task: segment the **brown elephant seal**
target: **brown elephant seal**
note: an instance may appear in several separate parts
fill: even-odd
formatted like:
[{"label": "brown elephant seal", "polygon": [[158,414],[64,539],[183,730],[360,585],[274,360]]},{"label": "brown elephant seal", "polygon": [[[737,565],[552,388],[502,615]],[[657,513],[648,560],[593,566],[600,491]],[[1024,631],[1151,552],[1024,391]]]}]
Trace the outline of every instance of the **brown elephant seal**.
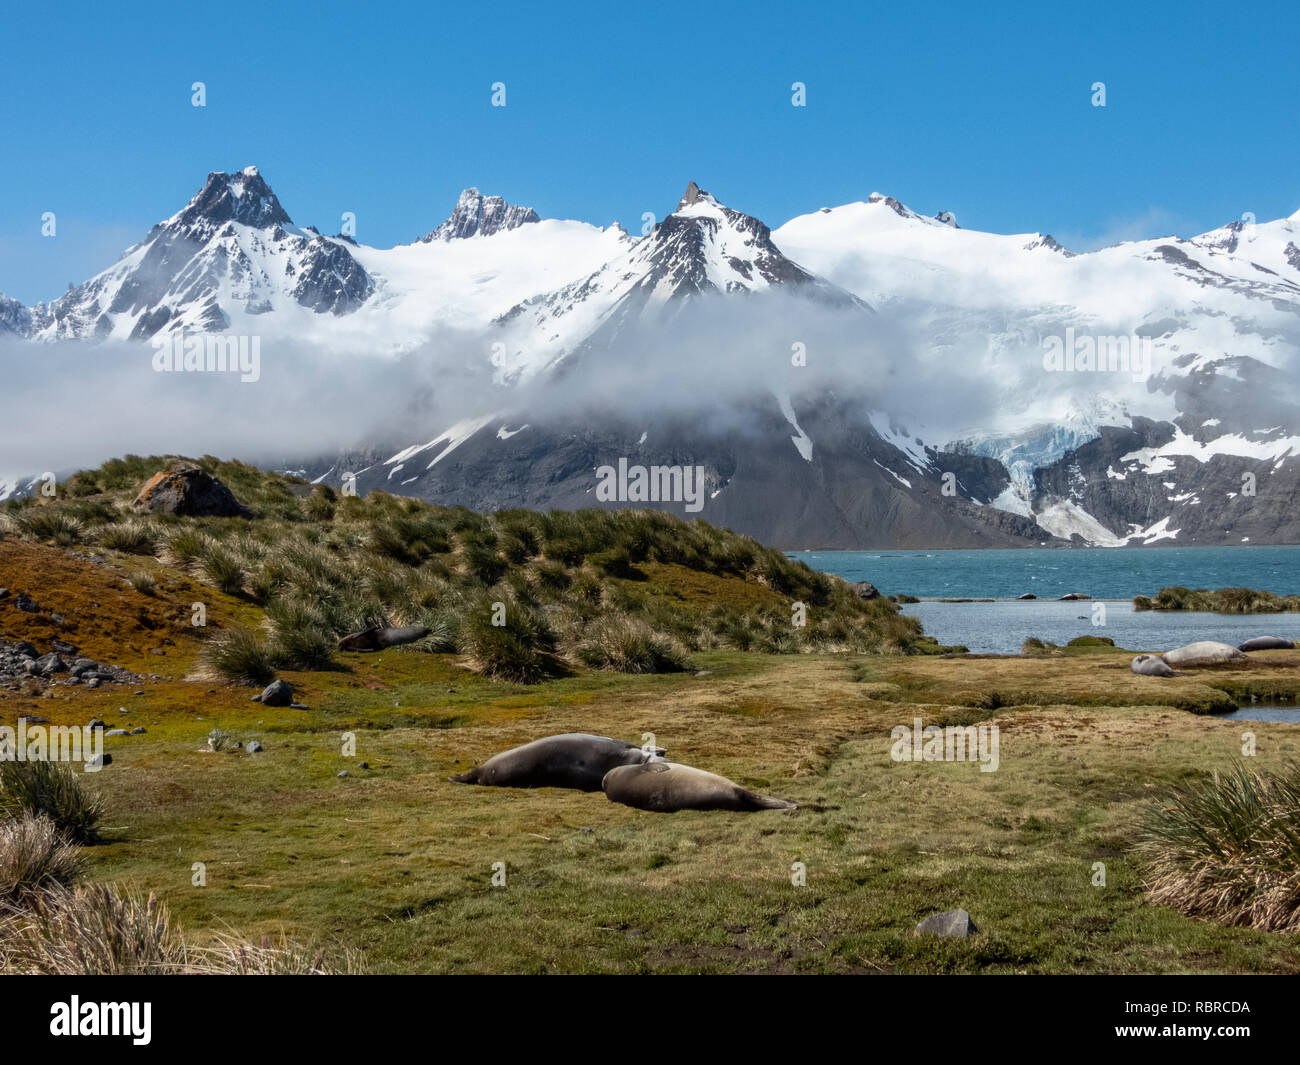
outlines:
[{"label": "brown elephant seal", "polygon": [[712,810],[755,811],[765,809],[796,809],[798,804],[781,798],[757,795],[722,776],[681,764],[657,760],[638,765],[627,765],[612,769],[605,775],[602,786],[607,797],[613,801],[640,809],[655,812],[675,812],[681,810]]},{"label": "brown elephant seal", "polygon": [[1216,641],[1199,641],[1188,644],[1165,653],[1162,657],[1170,666],[1197,666],[1245,660],[1247,656],[1235,647]]},{"label": "brown elephant seal", "polygon": [[1243,652],[1280,649],[1294,649],[1295,645],[1293,641],[1277,636],[1262,636],[1247,640],[1238,646],[1238,650]]},{"label": "brown elephant seal", "polygon": [[417,641],[430,634],[431,629],[421,626],[407,626],[405,627],[374,627],[343,637],[338,644],[339,651],[376,651]]},{"label": "brown elephant seal", "polygon": [[454,782],[490,786],[528,788],[551,787],[576,789],[589,792],[601,790],[602,780],[608,772],[616,767],[632,767],[662,756],[665,750],[657,747],[639,747],[625,741],[588,734],[575,733],[546,737],[495,755],[479,766],[450,779]]},{"label": "brown elephant seal", "polygon": [[1131,663],[1131,672],[1140,675],[1162,677],[1171,677],[1176,675],[1174,670],[1161,658],[1153,655],[1144,654],[1134,657]]}]

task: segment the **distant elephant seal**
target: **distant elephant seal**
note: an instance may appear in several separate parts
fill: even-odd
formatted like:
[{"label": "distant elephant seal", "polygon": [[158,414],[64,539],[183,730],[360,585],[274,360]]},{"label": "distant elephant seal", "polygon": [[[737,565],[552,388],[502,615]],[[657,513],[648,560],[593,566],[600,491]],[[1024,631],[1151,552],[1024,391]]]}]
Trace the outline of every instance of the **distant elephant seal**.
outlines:
[{"label": "distant elephant seal", "polygon": [[1193,666],[1245,660],[1247,656],[1235,647],[1216,641],[1198,641],[1167,652],[1162,657],[1170,666]]},{"label": "distant elephant seal", "polygon": [[416,641],[430,634],[431,629],[421,626],[407,626],[405,627],[374,627],[343,637],[338,644],[339,650],[350,651],[375,651]]},{"label": "distant elephant seal", "polygon": [[765,809],[796,809],[798,804],[781,798],[757,795],[724,777],[685,765],[663,761],[651,761],[644,764],[624,766],[610,770],[604,778],[602,788],[610,800],[639,809],[655,812],[674,812],[682,810],[712,810],[755,811]]},{"label": "distant elephant seal", "polygon": [[547,737],[495,755],[479,766],[450,779],[454,782],[503,787],[533,788],[546,787],[568,788],[591,792],[601,790],[602,780],[614,767],[634,767],[665,754],[662,748],[643,748],[624,741],[595,735],[575,733]]},{"label": "distant elephant seal", "polygon": [[1293,641],[1276,636],[1263,636],[1248,640],[1238,646],[1238,650],[1243,652],[1278,649],[1294,649],[1295,645]]},{"label": "distant elephant seal", "polygon": [[1169,677],[1176,676],[1175,672],[1161,657],[1145,654],[1134,657],[1130,666],[1133,673],[1146,676]]}]

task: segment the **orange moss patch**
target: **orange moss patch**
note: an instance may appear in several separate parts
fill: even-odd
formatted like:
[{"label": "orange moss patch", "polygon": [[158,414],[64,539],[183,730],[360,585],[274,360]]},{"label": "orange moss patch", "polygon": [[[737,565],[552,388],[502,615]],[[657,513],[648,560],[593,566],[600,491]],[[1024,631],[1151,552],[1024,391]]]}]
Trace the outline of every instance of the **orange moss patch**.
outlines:
[{"label": "orange moss patch", "polygon": [[[641,562],[636,568],[645,573],[656,594],[673,601],[705,608],[719,604],[749,610],[773,609],[788,612],[788,601],[786,597],[763,585],[734,576],[719,576],[678,565],[653,562]],[[645,587],[647,582],[622,579],[619,584],[635,589]]]}]

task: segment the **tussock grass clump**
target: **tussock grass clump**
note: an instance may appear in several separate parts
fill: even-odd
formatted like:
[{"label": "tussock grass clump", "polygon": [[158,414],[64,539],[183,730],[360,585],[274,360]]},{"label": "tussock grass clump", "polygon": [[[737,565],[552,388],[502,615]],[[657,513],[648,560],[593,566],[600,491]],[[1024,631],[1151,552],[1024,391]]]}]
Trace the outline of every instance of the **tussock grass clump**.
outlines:
[{"label": "tussock grass clump", "polygon": [[186,947],[152,893],[144,904],[131,895],[122,895],[109,885],[93,884],[70,890],[49,890],[34,897],[24,909],[5,918],[0,926],[0,935],[5,945],[5,967],[9,972],[46,975],[119,975],[156,974],[185,971]]},{"label": "tussock grass clump", "polygon": [[181,567],[187,567],[195,563],[206,553],[211,543],[211,539],[196,527],[185,526],[173,530],[164,540],[161,546],[160,553],[164,560]]},{"label": "tussock grass clump", "polygon": [[282,938],[277,944],[264,936],[258,945],[246,943],[231,935],[220,935],[209,945],[189,944],[153,892],[146,899],[104,883],[70,889],[62,886],[47,887],[0,911],[0,974],[63,975],[321,975],[360,972],[359,962],[351,953],[345,953],[338,964],[327,957],[325,949],[307,947]]},{"label": "tussock grass clump", "polygon": [[31,507],[15,516],[14,523],[21,534],[30,539],[63,547],[74,546],[82,540],[84,530],[81,522],[65,511],[48,505]]},{"label": "tussock grass clump", "polygon": [[157,587],[157,581],[154,575],[146,571],[134,571],[127,576],[127,582],[134,589],[142,594],[151,596],[155,594]]},{"label": "tussock grass clump", "polygon": [[59,832],[73,843],[93,843],[99,839],[97,828],[102,815],[102,800],[86,791],[70,766],[44,760],[22,761],[0,759],[0,816],[15,817],[47,817]]},{"label": "tussock grass clump", "polygon": [[236,595],[242,593],[244,581],[244,569],[234,551],[219,542],[209,541],[195,560],[199,573],[205,581],[227,594]]},{"label": "tussock grass clump", "polygon": [[1279,613],[1300,611],[1300,595],[1281,596],[1266,591],[1235,587],[1214,590],[1198,589],[1194,590],[1181,586],[1171,586],[1162,589],[1154,598],[1139,596],[1134,598],[1134,610],[1185,611],[1243,614]]},{"label": "tussock grass clump", "polygon": [[467,610],[462,619],[461,650],[470,656],[479,672],[495,678],[529,684],[564,672],[556,653],[557,641],[554,633],[540,614],[516,602],[483,599]]},{"label": "tussock grass clump", "polygon": [[266,615],[271,624],[271,635],[267,652],[274,665],[280,668],[304,670],[322,670],[332,667],[335,641],[320,610],[298,600],[274,601],[266,608]]},{"label": "tussock grass clump", "polygon": [[632,674],[682,672],[690,666],[686,648],[675,640],[657,633],[647,624],[636,619],[620,616],[610,616],[594,622],[587,630],[576,649],[576,655],[585,664],[592,668]]},{"label": "tussock grass clump", "polygon": [[71,885],[81,877],[84,867],[79,849],[68,842],[48,816],[24,814],[0,820],[0,903],[16,903],[37,892],[54,887]]},{"label": "tussock grass clump", "polygon": [[142,520],[133,519],[101,526],[96,532],[95,540],[101,547],[130,554],[151,556],[156,552],[159,536],[158,529],[150,523]]},{"label": "tussock grass clump", "polygon": [[1300,931],[1300,765],[1291,764],[1282,772],[1256,771],[1239,762],[1226,772],[1215,772],[1210,779],[1174,788],[1168,799],[1148,810],[1137,847],[1147,867],[1149,895],[1154,902],[1171,906],[1189,915],[1232,925],[1287,932]]},{"label": "tussock grass clump", "polygon": [[275,677],[275,668],[271,653],[257,636],[245,629],[234,628],[220,634],[211,640],[201,653],[200,660],[209,669],[227,681],[240,684],[256,685],[269,683]]}]

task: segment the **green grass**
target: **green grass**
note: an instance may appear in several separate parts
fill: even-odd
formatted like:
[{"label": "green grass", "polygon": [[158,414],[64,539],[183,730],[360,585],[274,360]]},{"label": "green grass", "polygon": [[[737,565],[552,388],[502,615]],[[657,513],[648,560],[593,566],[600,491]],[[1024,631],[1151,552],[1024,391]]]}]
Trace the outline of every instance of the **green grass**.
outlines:
[{"label": "green grass", "polygon": [[1256,614],[1300,611],[1300,595],[1280,596],[1270,592],[1241,588],[1225,588],[1214,590],[1199,589],[1195,590],[1180,586],[1162,588],[1155,597],[1137,596],[1134,600],[1135,611],[1195,611],[1240,614]]}]

